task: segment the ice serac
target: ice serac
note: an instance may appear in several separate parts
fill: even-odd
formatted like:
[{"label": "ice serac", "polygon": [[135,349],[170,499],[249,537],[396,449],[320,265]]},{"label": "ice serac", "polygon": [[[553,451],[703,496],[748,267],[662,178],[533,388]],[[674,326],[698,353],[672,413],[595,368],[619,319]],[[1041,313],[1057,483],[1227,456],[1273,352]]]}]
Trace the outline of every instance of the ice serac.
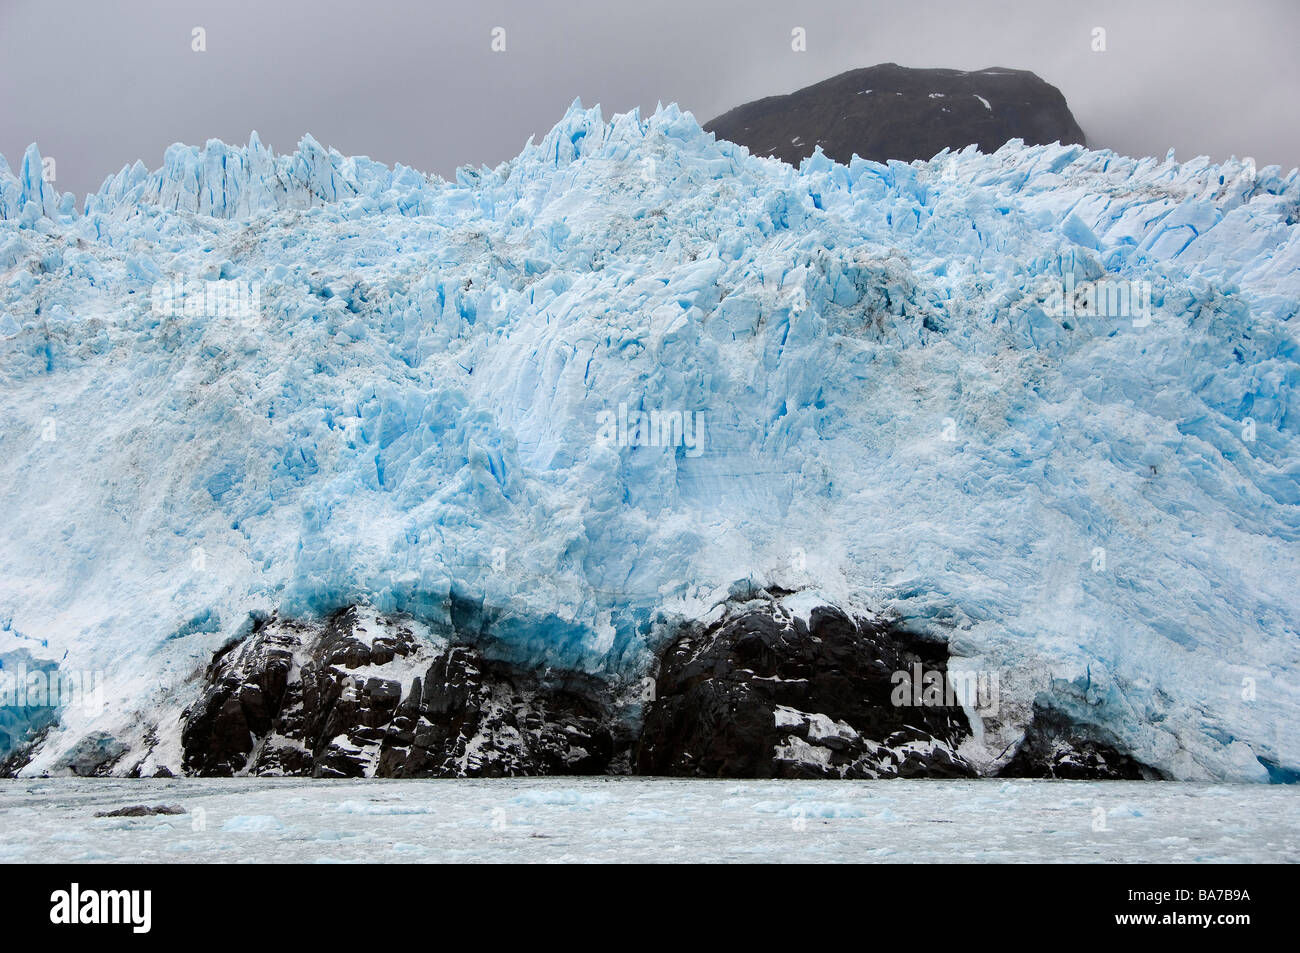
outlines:
[{"label": "ice serac", "polygon": [[[291,156],[249,146],[171,147],[160,170],[126,167],[75,213],[33,177],[38,161],[0,178],[0,652],[106,676],[102,711],[63,707],[55,724],[9,719],[41,734],[22,771],[185,771],[184,712],[198,712],[215,652],[256,637],[266,618],[316,625],[351,606],[451,634],[517,669],[638,683],[687,626],[710,626],[746,592],[786,593],[800,619],[834,609],[946,644],[946,671],[998,673],[998,711],[966,711],[970,732],[941,732],[976,774],[1003,770],[1030,736],[1020,769],[1043,772],[1105,758],[1174,778],[1290,779],[1299,771],[1300,443],[1297,433],[1300,178],[1249,163],[1136,159],[1065,145],[942,153],[929,162],[836,164],[818,151],[796,168],[715,139],[676,107],[612,118],[574,105],[551,132],[496,169],[461,169],[453,183],[340,155],[307,138]],[[1139,289],[1134,310],[1091,316],[1078,291],[1099,280]],[[850,718],[780,701],[801,720],[786,733],[810,745]],[[210,311],[204,289],[257,287],[255,312]],[[168,307],[159,287],[187,289]],[[655,413],[655,440],[635,423]]]},{"label": "ice serac", "polygon": [[59,193],[51,182],[46,181],[45,167],[37,145],[31,144],[24,154],[17,175],[12,172],[4,157],[0,155],[0,220],[25,218],[26,223],[32,224],[39,218],[61,219],[72,215],[74,199],[72,195]]}]

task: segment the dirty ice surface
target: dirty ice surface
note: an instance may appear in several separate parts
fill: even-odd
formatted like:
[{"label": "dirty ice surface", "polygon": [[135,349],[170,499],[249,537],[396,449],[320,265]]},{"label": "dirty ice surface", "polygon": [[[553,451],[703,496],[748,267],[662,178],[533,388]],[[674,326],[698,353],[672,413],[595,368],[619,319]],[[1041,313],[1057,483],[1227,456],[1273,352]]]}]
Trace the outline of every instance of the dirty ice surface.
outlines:
[{"label": "dirty ice surface", "polygon": [[[1300,795],[1290,786],[1131,782],[963,781],[806,782],[631,778],[351,781],[243,778],[158,780],[57,779],[0,781],[0,862],[953,862],[1294,862],[1300,859]],[[138,804],[181,806],[186,815],[98,818],[93,814]]]}]

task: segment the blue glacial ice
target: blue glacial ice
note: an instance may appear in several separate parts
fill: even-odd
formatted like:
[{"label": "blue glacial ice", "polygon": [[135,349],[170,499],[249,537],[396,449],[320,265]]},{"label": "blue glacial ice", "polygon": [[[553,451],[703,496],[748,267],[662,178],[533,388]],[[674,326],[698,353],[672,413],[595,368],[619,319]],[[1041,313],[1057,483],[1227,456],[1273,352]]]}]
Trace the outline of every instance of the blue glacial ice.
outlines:
[{"label": "blue glacial ice", "polygon": [[[957,666],[1001,672],[1001,718],[976,734],[992,753],[1016,742],[1036,698],[1109,730],[1138,759],[1180,779],[1285,780],[1300,770],[1300,341],[1300,177],[1250,163],[1140,159],[1060,145],[942,153],[929,162],[836,164],[818,152],[797,169],[716,140],[676,106],[612,118],[576,104],[542,140],[495,169],[461,169],[453,182],[325,149],[309,136],[288,156],[261,144],[169,147],[161,169],[125,167],[82,205],[42,180],[35,146],[15,171],[0,161],[0,658],[40,650],[68,670],[108,672],[103,711],[68,710],[26,771],[39,774],[88,739],[151,737],[174,756],[179,713],[210,654],[264,614],[313,615],[358,602],[431,620],[488,619],[501,650],[536,663],[636,675],[669,620],[704,617],[731,593],[772,586],[899,620],[948,641]],[[1074,305],[1084,287],[1142,289],[1124,311]],[[255,309],[215,315],[204,288],[242,288]],[[671,429],[652,441],[635,421],[649,412]],[[678,439],[675,420],[701,424]]]}]

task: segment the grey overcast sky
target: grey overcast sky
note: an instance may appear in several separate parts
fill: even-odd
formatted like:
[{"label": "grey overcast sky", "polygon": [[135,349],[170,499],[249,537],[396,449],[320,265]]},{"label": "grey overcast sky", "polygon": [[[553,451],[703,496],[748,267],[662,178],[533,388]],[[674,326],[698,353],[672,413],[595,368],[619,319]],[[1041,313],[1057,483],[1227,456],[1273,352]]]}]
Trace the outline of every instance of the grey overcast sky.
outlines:
[{"label": "grey overcast sky", "polygon": [[[891,61],[907,66],[970,69],[997,66],[1032,70],[1061,89],[1092,145],[1135,155],[1253,156],[1259,165],[1300,166],[1300,0],[805,0],[799,3],[770,0],[485,0],[469,3],[434,0],[0,0],[0,150],[14,167],[30,141],[57,160],[57,187],[80,197],[137,157],[155,169],[169,143],[245,142],[253,128],[277,151],[290,151],[304,131],[341,151],[448,175],[460,164],[497,163],[516,154],[530,134],[544,134],[576,96],[611,113],[676,101],[702,122],[741,102],[798,88],[853,68]],[[789,34],[796,25],[806,29],[807,52],[792,52]],[[491,30],[506,28],[506,52],[491,52]],[[191,51],[192,28],[205,28],[207,52]],[[1106,29],[1106,52],[1092,52],[1093,28]]]}]

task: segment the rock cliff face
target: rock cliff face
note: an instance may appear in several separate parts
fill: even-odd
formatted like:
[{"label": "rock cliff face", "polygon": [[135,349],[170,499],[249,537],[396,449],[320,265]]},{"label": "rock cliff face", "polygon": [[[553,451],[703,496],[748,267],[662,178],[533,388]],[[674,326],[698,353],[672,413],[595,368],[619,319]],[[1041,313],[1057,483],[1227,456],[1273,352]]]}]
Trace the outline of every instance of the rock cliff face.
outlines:
[{"label": "rock cliff face", "polygon": [[956,151],[974,142],[982,152],[993,152],[1009,140],[1022,138],[1027,145],[1054,143],[1087,144],[1061,92],[1029,71],[993,68],[970,72],[947,69],[910,69],[891,63],[850,71],[787,95],[769,97],[739,106],[706,123],[704,128],[727,140],[747,146],[755,154],[773,156],[793,164],[812,154],[816,145],[836,161],[848,162],[854,154],[874,161],[929,159],[947,147]]},{"label": "rock cliff face", "polygon": [[475,777],[616,772],[615,753],[627,751],[631,740],[622,736],[603,686],[580,674],[546,677],[483,657],[476,649],[443,643],[413,623],[381,618],[356,606],[332,617],[319,627],[274,619],[217,657],[207,671],[203,696],[189,711],[182,737],[185,771],[201,775],[276,774],[327,777]]},{"label": "rock cliff face", "polygon": [[[366,607],[351,607],[320,623],[267,619],[241,641],[217,654],[206,671],[201,696],[185,714],[182,738],[184,771],[198,775],[250,774],[396,778],[624,774],[751,778],[975,777],[980,773],[958,750],[971,733],[967,713],[953,700],[945,646],[877,620],[855,618],[830,605],[796,613],[776,594],[764,592],[729,603],[712,621],[683,626],[658,658],[658,674],[633,687],[581,673],[521,668],[429,631],[411,619],[382,617]],[[1097,778],[1154,776],[1135,761],[1059,716],[1043,711],[1005,772],[1019,776]],[[924,682],[935,694],[924,698],[907,687]]]},{"label": "rock cliff face", "polygon": [[1157,780],[1163,778],[1160,773],[1119,751],[1115,745],[1102,737],[1095,726],[1085,726],[1074,723],[1056,711],[1038,708],[1022,742],[1011,760],[1002,768],[1001,775],[1011,777],[1050,778],[1073,780]]},{"label": "rock cliff face", "polygon": [[954,750],[970,732],[961,707],[895,705],[895,673],[909,673],[917,664],[941,686],[946,684],[946,648],[884,625],[853,619],[834,608],[814,608],[806,621],[798,616],[747,606],[705,630],[686,632],[669,647],[662,660],[655,701],[649,705],[637,757],[641,773],[733,777],[869,778],[888,777],[963,777],[977,774]]}]

